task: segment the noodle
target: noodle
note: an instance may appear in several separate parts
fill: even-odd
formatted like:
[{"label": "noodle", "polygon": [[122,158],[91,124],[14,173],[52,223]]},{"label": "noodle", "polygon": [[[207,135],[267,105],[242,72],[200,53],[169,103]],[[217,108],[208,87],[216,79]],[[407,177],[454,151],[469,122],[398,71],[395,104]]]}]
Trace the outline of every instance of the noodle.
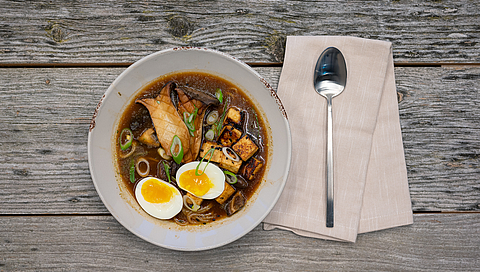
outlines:
[{"label": "noodle", "polygon": [[189,224],[190,223],[186,220],[179,218],[177,217],[179,216],[177,216],[173,218],[174,222],[178,224],[178,225],[185,226]]},{"label": "noodle", "polygon": [[183,215],[185,215],[187,223],[184,223],[184,220],[180,219],[177,217],[175,217],[175,222],[180,225],[188,224],[198,224],[207,223],[211,221],[217,216],[212,212],[208,211],[213,207],[213,203],[211,201],[209,204],[205,206],[200,208],[198,211],[194,212],[184,207],[182,210]]},{"label": "noodle", "polygon": [[196,224],[207,223],[211,221],[215,216],[211,211],[210,213],[204,214],[192,213],[188,216],[187,217],[188,222],[192,224]]}]

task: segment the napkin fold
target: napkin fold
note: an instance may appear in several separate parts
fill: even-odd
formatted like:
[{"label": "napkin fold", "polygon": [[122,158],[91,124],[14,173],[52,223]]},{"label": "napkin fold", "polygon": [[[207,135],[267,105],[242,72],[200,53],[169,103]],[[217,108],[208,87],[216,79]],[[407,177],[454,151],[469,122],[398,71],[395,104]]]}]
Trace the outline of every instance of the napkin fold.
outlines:
[{"label": "napkin fold", "polygon": [[[269,230],[277,228],[289,230],[303,236],[342,241],[355,242],[358,233],[369,232],[413,223],[413,218],[404,155],[398,108],[391,43],[352,37],[334,37],[330,36],[302,37],[293,36],[287,38],[286,53],[277,92],[287,112],[292,135],[292,161],[289,176],[282,195],[273,209],[264,220],[264,229]],[[314,68],[319,56],[326,48],[331,46],[336,47],[343,53],[347,66],[347,83],[343,92],[333,99],[334,209],[335,215],[333,228],[326,228],[326,99],[315,92],[313,85]]]}]

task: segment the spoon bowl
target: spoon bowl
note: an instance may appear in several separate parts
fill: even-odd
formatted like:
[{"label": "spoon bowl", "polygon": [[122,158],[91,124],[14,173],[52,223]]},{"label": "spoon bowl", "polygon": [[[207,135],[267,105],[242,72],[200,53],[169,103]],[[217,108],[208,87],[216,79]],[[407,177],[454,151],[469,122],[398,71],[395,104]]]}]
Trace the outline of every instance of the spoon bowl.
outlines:
[{"label": "spoon bowl", "polygon": [[347,74],[346,63],[343,55],[337,48],[333,47],[329,47],[323,51],[318,60],[315,68],[314,81],[314,86],[317,93],[325,97],[329,96],[334,97],[338,95],[343,91],[346,84]]},{"label": "spoon bowl", "polygon": [[327,184],[326,185],[327,196],[326,223],[326,227],[330,228],[334,226],[334,193],[333,188],[334,184],[333,171],[333,128],[332,105],[332,98],[340,94],[344,89],[346,84],[347,74],[346,63],[343,55],[336,47],[329,47],[323,51],[318,60],[315,68],[314,79],[314,87],[316,92],[327,99],[327,142],[326,175]]}]

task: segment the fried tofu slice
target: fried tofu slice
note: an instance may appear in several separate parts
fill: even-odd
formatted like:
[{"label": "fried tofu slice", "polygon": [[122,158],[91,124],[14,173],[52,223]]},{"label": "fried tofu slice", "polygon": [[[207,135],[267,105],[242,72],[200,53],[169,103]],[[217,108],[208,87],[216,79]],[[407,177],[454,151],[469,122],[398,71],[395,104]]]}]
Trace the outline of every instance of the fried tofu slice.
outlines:
[{"label": "fried tofu slice", "polygon": [[231,147],[234,143],[238,141],[242,135],[242,132],[234,127],[232,124],[228,124],[223,127],[218,140],[223,146],[226,146]]},{"label": "fried tofu slice", "polygon": [[233,123],[239,126],[241,126],[242,120],[242,116],[243,116],[240,110],[236,108],[232,107],[228,109],[226,114],[225,117],[224,124],[231,123]]},{"label": "fried tofu slice", "polygon": [[219,165],[220,167],[225,169],[236,174],[237,174],[241,167],[243,162],[242,160],[234,161],[228,158],[223,152],[224,151],[219,151],[221,152],[220,159],[221,157],[221,162],[219,162]]},{"label": "fried tofu slice", "polygon": [[251,137],[247,134],[246,134],[240,138],[232,147],[232,148],[240,158],[244,161],[246,161],[251,157],[257,152],[259,148],[258,147]]},{"label": "fried tofu slice", "polygon": [[230,197],[232,195],[235,193],[235,188],[226,182],[225,183],[225,188],[221,195],[214,199],[220,204],[224,204]]},{"label": "fried tofu slice", "polygon": [[[210,159],[211,162],[217,163],[219,167],[223,168],[236,174],[240,169],[242,165],[242,161],[241,160],[237,161],[234,161],[230,159],[223,153],[222,149],[223,147],[219,144],[213,142],[207,141],[203,144],[203,145],[200,151],[200,156],[202,157],[206,156],[205,159],[206,160]],[[208,151],[212,148],[216,149],[213,151],[213,155],[207,155]]]},{"label": "fried tofu slice", "polygon": [[258,173],[263,166],[263,161],[258,159],[254,157],[252,157],[247,163],[244,167],[243,170],[242,175],[248,180],[252,180],[254,177],[256,173]]},{"label": "fried tofu slice", "polygon": [[[222,149],[221,151],[222,146],[214,142],[209,141],[205,141],[200,150],[200,156],[201,158],[205,157],[205,160],[211,159],[211,162],[220,163],[222,160],[221,155],[223,155]],[[206,155],[211,148],[214,148],[213,155],[210,155],[206,156]]]}]

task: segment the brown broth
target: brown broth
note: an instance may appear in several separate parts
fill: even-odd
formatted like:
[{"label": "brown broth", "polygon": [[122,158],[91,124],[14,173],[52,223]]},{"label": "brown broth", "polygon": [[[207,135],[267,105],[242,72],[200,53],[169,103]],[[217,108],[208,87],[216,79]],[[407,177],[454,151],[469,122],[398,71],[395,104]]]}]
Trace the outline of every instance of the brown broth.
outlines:
[{"label": "brown broth", "polygon": [[[155,80],[140,90],[135,98],[122,114],[116,131],[117,135],[114,139],[118,139],[119,135],[123,128],[131,128],[135,141],[144,130],[153,126],[148,110],[143,105],[135,103],[135,100],[148,97],[155,97],[166,83],[170,81],[176,82],[178,86],[187,86],[213,94],[217,88],[222,89],[224,101],[228,99],[229,107],[236,107],[245,113],[242,132],[251,135],[259,149],[254,157],[263,161],[264,165],[261,169],[255,176],[253,180],[248,181],[248,188],[236,188],[237,191],[241,191],[248,203],[249,200],[258,188],[263,178],[268,155],[267,134],[265,123],[257,113],[256,106],[239,88],[228,81],[214,75],[200,72],[181,72],[162,76]],[[116,159],[122,181],[126,186],[133,197],[136,184],[142,178],[135,172],[135,184],[130,181],[129,169],[131,164],[132,158],[121,159],[120,155],[126,151],[121,151],[117,142],[116,149]],[[150,172],[148,176],[158,177],[160,171],[159,167],[163,167],[163,160],[157,152],[157,148],[149,148],[143,145],[138,142],[137,151],[150,162]],[[227,216],[223,205],[221,205],[214,200],[204,200],[202,206],[208,205],[211,202],[215,203],[211,209],[217,217],[212,221],[216,221]],[[221,115],[223,111],[223,104],[217,107],[217,109]],[[179,219],[185,219],[181,212],[177,217]],[[238,174],[242,173],[243,165]],[[202,159],[197,157],[198,160]]]}]

